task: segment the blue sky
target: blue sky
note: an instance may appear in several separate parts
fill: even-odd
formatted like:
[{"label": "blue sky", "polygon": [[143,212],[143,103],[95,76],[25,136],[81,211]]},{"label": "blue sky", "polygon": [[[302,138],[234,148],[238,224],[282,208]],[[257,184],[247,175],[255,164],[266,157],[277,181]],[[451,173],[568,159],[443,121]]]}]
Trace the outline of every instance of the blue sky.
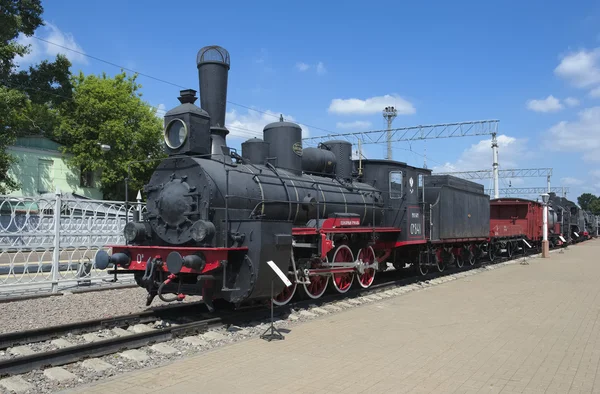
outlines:
[{"label": "blue sky", "polygon": [[[36,32],[39,37],[180,85],[198,89],[195,53],[205,45],[222,45],[231,53],[228,101],[298,121],[310,136],[331,132],[361,131],[386,127],[381,112],[385,105],[396,105],[401,112],[394,122],[396,127],[487,119],[500,119],[500,168],[553,167],[553,186],[569,186],[571,200],[586,190],[600,195],[600,5],[597,1],[407,2],[386,5],[361,1],[331,2],[260,2],[178,2],[176,7],[162,1],[129,2],[108,0],[87,2],[66,0],[44,3],[47,26]],[[395,144],[394,158],[420,167],[426,147],[428,167],[437,170],[491,169],[492,152],[484,136]],[[116,74],[120,69],[34,39],[20,38],[33,44],[33,53],[20,61],[24,64],[63,52],[73,61],[73,72]],[[228,103],[228,120],[232,133],[251,137],[277,118]],[[168,109],[176,105],[179,88],[140,76],[144,98],[153,106]],[[545,186],[545,179],[510,179],[512,186]],[[368,146],[364,151],[369,158],[385,157],[385,146]],[[229,138],[230,145],[239,146],[241,138]],[[500,181],[501,188],[508,185],[509,179]]]}]

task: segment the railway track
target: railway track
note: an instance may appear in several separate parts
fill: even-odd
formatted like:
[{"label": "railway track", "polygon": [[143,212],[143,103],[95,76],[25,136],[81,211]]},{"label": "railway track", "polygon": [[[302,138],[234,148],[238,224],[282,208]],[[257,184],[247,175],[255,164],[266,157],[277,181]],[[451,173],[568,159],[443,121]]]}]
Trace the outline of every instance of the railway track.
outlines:
[{"label": "railway track", "polygon": [[[172,340],[176,338],[193,338],[206,333],[210,330],[224,326],[243,325],[249,322],[265,320],[270,316],[270,310],[262,305],[247,307],[234,311],[223,311],[216,316],[208,313],[207,308],[199,302],[160,308],[135,314],[105,319],[100,319],[0,335],[0,350],[15,349],[53,340],[54,349],[37,352],[27,351],[11,358],[0,360],[0,377],[26,373],[34,370],[74,363],[86,359],[99,357]],[[406,271],[387,271],[379,274],[377,282],[367,289],[356,288],[344,294],[326,294],[319,299],[305,299],[280,307],[276,307],[274,315],[278,317],[290,315],[296,310],[312,307],[322,307],[340,300],[350,300],[376,294],[394,288],[409,286],[447,276],[524,257],[520,255],[510,259],[506,257],[499,258],[493,262],[484,262],[471,266],[459,268],[455,266],[448,267],[442,272],[432,272],[424,276],[406,276]],[[93,332],[111,330],[110,337],[104,339]],[[78,335],[82,335],[78,343],[72,343]]]}]

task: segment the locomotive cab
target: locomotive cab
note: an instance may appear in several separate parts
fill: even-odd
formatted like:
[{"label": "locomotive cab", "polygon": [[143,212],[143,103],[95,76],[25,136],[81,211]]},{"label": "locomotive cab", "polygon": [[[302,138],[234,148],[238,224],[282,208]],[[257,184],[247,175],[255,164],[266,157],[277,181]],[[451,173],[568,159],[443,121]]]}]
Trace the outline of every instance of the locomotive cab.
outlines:
[{"label": "locomotive cab", "polygon": [[423,213],[425,186],[424,177],[432,174],[430,170],[413,167],[401,162],[389,160],[370,160],[355,161],[355,167],[359,168],[359,179],[364,182],[382,191],[384,226],[402,228],[398,242],[425,240],[425,218]]}]

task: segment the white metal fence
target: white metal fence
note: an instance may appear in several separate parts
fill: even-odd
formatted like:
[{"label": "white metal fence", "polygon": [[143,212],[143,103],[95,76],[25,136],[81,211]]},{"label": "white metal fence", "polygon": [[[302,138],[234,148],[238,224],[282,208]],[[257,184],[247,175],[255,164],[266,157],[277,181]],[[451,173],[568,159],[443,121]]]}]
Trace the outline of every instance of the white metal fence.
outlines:
[{"label": "white metal fence", "polygon": [[[102,249],[109,251],[107,245],[124,243],[123,230],[128,218],[132,219],[134,210],[145,211],[145,205],[131,202],[127,210],[124,202],[83,199],[70,196],[64,196],[57,192],[55,195],[35,197],[12,197],[0,195],[0,295],[8,295],[36,291],[49,291],[56,292],[61,288],[70,288],[85,285],[111,283],[112,276],[105,270],[95,269],[94,262],[96,253]],[[122,276],[119,276],[119,283],[123,283]]]}]

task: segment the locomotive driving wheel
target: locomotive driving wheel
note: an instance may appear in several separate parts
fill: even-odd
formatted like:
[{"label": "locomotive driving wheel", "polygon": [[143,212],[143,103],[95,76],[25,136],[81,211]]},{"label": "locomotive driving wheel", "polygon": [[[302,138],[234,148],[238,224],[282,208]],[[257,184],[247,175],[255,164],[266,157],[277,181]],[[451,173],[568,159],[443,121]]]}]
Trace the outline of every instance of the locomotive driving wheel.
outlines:
[{"label": "locomotive driving wheel", "polygon": [[[330,277],[329,275],[309,275],[308,278],[309,283],[303,283],[303,287],[305,294],[309,297],[313,299],[317,299],[321,297],[327,289],[327,285]],[[321,263],[319,259],[314,259],[311,264],[311,268],[316,269],[321,267]],[[329,259],[325,258],[325,263]]]},{"label": "locomotive driving wheel", "polygon": [[[376,272],[374,268],[366,268],[363,274],[357,273],[357,280],[361,287],[366,288],[370,287],[374,280]],[[372,265],[375,261],[375,254],[373,249],[370,245],[366,248],[360,249],[358,255],[358,259],[363,261],[364,264]]]},{"label": "locomotive driving wheel", "polygon": [[[351,287],[354,276],[354,272],[345,272],[343,273],[333,273],[331,282],[336,291],[340,293],[346,293]],[[346,245],[340,245],[336,250],[333,256],[332,262],[347,263],[354,262],[354,257],[352,252],[350,248]]]},{"label": "locomotive driving wheel", "polygon": [[[273,297],[272,302],[276,305],[281,306],[285,305],[290,302],[293,298],[296,292],[297,288],[297,284],[294,272],[288,272],[287,278],[291,281],[292,285],[284,287],[281,293]],[[291,261],[292,264],[294,258],[292,250]],[[291,265],[290,269],[293,269],[294,265]]]}]

